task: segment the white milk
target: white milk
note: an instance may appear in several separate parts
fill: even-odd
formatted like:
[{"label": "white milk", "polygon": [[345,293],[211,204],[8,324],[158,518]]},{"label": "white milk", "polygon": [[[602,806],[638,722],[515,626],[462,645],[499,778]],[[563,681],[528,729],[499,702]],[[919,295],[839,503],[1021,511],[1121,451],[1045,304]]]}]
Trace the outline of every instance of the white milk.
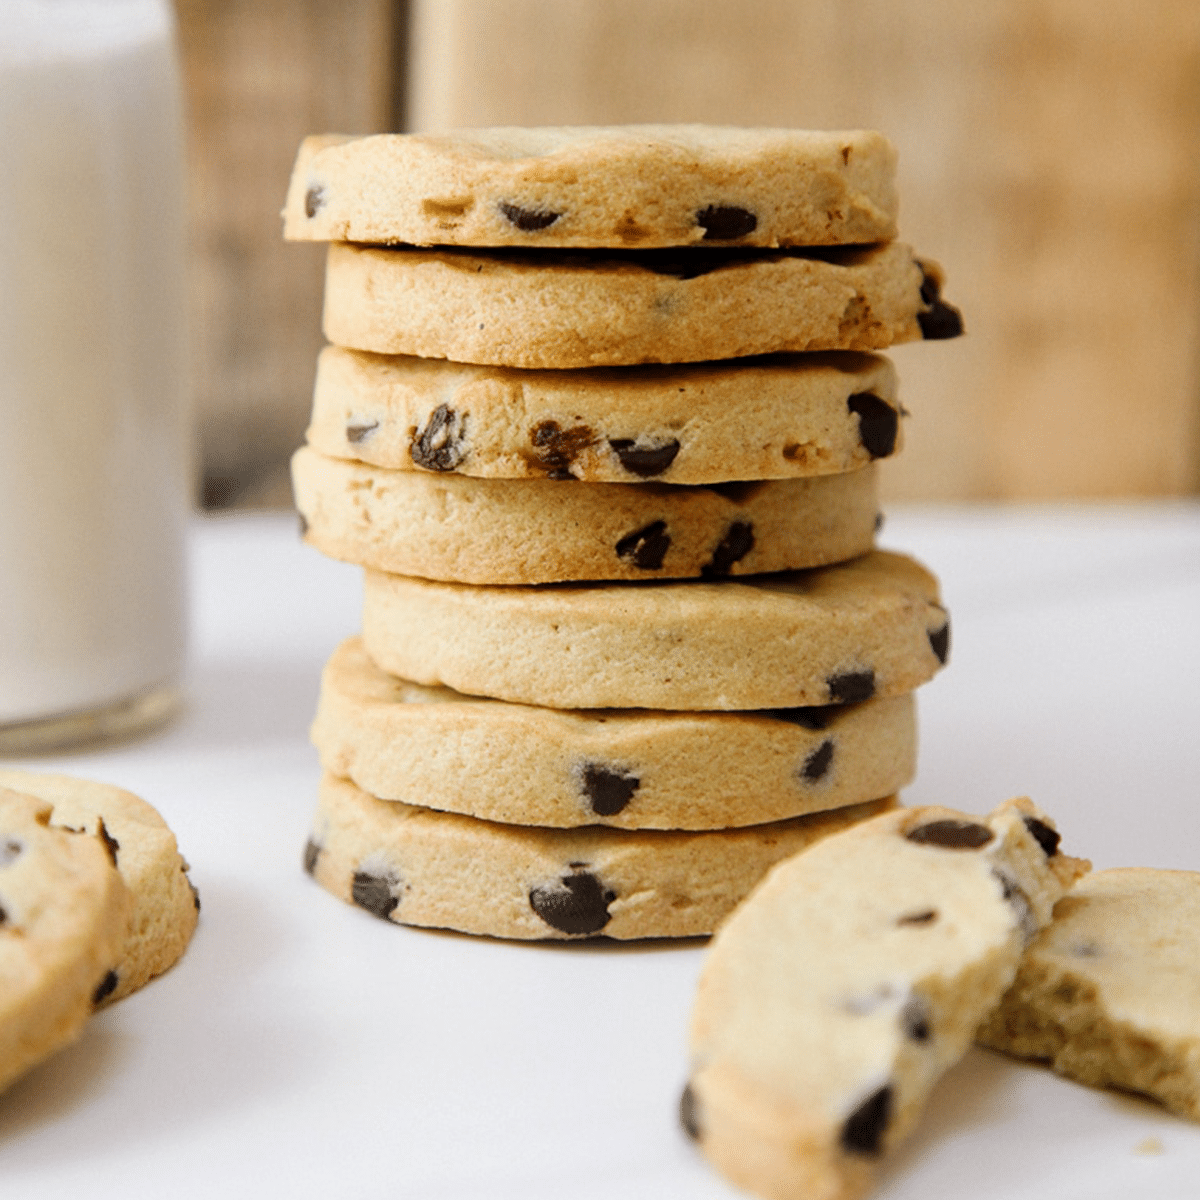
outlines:
[{"label": "white milk", "polygon": [[26,738],[24,749],[144,724],[169,704],[182,672],[185,636],[185,526],[190,492],[184,369],[184,213],[181,106],[171,10],[163,0],[4,0],[0,17],[0,728],[0,749],[23,748],[18,723],[102,710],[88,722],[60,723],[59,735]]}]

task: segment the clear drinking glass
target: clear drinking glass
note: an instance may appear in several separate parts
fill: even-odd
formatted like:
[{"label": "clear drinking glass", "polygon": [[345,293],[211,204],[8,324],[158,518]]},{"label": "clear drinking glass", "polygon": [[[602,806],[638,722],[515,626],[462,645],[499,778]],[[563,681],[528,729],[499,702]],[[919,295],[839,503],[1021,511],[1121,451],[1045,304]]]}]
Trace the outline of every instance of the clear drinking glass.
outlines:
[{"label": "clear drinking glass", "polygon": [[173,14],[167,0],[5,0],[0,44],[0,753],[30,753],[74,743],[126,736],[165,721],[177,705],[186,647],[185,531],[192,491],[186,390],[184,173],[182,111]]}]

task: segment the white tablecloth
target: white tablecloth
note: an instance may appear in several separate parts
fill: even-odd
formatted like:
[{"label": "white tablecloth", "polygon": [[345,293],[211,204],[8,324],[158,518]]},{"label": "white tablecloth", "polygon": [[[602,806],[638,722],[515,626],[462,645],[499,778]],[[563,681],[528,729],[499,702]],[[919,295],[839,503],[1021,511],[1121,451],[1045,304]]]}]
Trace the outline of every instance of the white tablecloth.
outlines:
[{"label": "white tablecloth", "polygon": [[[175,828],[204,901],[200,927],[188,955],[171,973],[94,1019],[80,1041],[0,1096],[0,1194],[4,1200],[127,1197],[419,1197],[423,1200],[716,1200],[735,1196],[677,1130],[676,1101],[686,1070],[685,1026],[702,945],[521,945],[394,927],[325,895],[299,867],[319,771],[306,737],[324,657],[358,625],[359,573],[299,545],[292,516],[197,519],[194,530],[194,647],[189,710],[166,734],[118,749],[13,763],[107,779],[145,795]],[[940,575],[954,622],[951,665],[921,693],[922,751],[919,777],[904,799],[983,811],[1010,794],[1029,793],[1061,824],[1065,848],[1103,867],[1125,864],[1200,869],[1200,506],[902,510],[891,515],[880,542],[916,554]],[[1200,1130],[1138,1099],[1087,1090],[1039,1069],[974,1050],[937,1090],[920,1130],[887,1170],[878,1196],[892,1200],[1172,1200],[1200,1196]]]}]

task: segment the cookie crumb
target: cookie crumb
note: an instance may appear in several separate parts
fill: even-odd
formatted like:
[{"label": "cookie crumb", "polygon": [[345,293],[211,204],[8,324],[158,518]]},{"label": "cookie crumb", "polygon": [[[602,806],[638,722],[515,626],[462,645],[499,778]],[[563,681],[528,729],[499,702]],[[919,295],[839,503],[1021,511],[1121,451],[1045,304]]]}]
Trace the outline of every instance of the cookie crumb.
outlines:
[{"label": "cookie crumb", "polygon": [[1134,1147],[1134,1153],[1142,1155],[1157,1155],[1164,1153],[1164,1147],[1161,1139],[1155,1136],[1150,1136],[1145,1138]]}]

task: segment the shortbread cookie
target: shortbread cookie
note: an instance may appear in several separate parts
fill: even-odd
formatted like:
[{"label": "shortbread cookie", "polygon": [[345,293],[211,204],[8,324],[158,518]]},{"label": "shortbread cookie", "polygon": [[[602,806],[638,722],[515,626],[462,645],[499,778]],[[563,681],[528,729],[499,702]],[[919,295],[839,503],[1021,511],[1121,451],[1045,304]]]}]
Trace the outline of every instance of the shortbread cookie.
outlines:
[{"label": "shortbread cookie", "polygon": [[124,944],[103,999],[109,1002],[121,999],[173,965],[183,955],[198,921],[199,895],[191,884],[175,838],[158,812],[139,796],[112,785],[56,774],[43,774],[0,768],[0,785],[36,797],[52,806],[51,825],[101,835],[132,897],[132,907]]},{"label": "shortbread cookie", "polygon": [[1028,800],[1009,801],[983,820],[942,808],[899,809],[826,840],[774,869],[717,934],[702,970],[691,1023],[691,1077],[680,1109],[685,1126],[717,1169],[740,1187],[767,1199],[850,1200],[866,1193],[878,1160],[910,1131],[935,1080],[968,1049],[978,1023],[1011,983],[1024,944],[1050,919],[1052,906],[1088,864],[1058,853],[1058,833]]},{"label": "shortbread cookie", "polygon": [[895,150],[881,134],[870,131],[821,132],[686,125],[472,129],[439,134],[389,134],[353,139],[330,135],[307,138],[299,149],[283,214],[286,238],[428,245],[671,246],[703,241],[765,246],[874,242],[893,238],[896,223]]},{"label": "shortbread cookie", "polygon": [[33,1065],[74,1039],[107,989],[124,941],[130,899],[101,836],[50,827],[51,806],[46,801],[0,787],[0,1089],[6,1086]]},{"label": "shortbread cookie", "polygon": [[384,356],[327,346],[319,356],[308,442],[323,453],[394,469],[451,472],[482,478],[575,478],[586,482],[708,484],[734,479],[767,479],[845,473],[901,450],[903,410],[896,397],[896,371],[885,357],[851,352],[771,356],[685,366],[650,365],[564,372],[480,366],[404,356]]},{"label": "shortbread cookie", "polygon": [[878,514],[874,467],[840,475],[689,487],[669,484],[576,484],[544,479],[510,480],[396,471],[327,456],[304,446],[291,459],[294,496],[307,543],[333,558],[400,574],[471,584],[528,584],[576,580],[717,577],[809,568],[846,560],[872,549]]},{"label": "shortbread cookie", "polygon": [[366,570],[362,635],[367,652],[383,670],[423,684],[443,684],[461,692],[559,708],[758,709],[843,703],[909,692],[930,678],[947,659],[950,625],[933,576],[909,557],[876,550],[848,563],[808,571],[733,580],[491,587],[439,583]]},{"label": "shortbread cookie", "polygon": [[926,337],[950,337],[962,332],[957,313],[939,299],[941,273],[935,265],[917,263],[909,246],[893,241],[876,246],[794,251],[694,249],[646,251],[481,251],[369,247],[333,242],[328,249],[323,329],[333,344],[361,350],[527,368],[574,368],[649,363],[697,362],[785,351],[871,350]]},{"label": "shortbread cookie", "polygon": [[435,927],[515,939],[558,939],[601,935],[619,939],[696,936],[709,933],[775,862],[830,834],[894,806],[894,798],[744,829],[697,832],[644,831],[601,828],[553,829],[501,824],[374,798],[348,781],[327,775],[322,779],[318,809],[304,858],[305,866],[329,892],[395,923]]},{"label": "shortbread cookie", "polygon": [[312,737],[326,772],[350,779],[373,796],[459,812],[495,821],[561,827],[601,824],[626,828],[708,829],[765,823],[891,795],[911,781],[916,763],[916,707],[912,693],[846,705],[739,713],[636,710],[565,711],[466,696],[448,689],[415,685],[379,670],[354,637],[339,646],[325,667]]},{"label": "shortbread cookie", "polygon": [[1049,1060],[1056,1071],[1092,1086],[1112,1086],[1149,1095],[1180,1116],[1200,1121],[1200,873],[1136,868],[1106,870],[1087,877],[1055,907],[1053,920],[1026,952],[1012,987],[978,1032],[980,1043],[1022,1057]]}]

